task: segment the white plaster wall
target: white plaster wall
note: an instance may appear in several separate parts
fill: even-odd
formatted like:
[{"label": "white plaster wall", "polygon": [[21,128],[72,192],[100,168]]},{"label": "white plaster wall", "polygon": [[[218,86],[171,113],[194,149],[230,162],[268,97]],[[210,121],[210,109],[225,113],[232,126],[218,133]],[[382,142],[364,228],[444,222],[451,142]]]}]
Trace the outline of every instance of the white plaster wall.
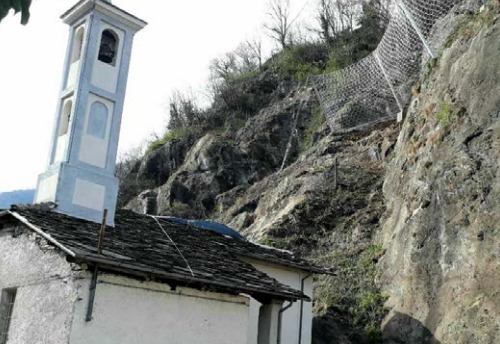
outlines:
[{"label": "white plaster wall", "polygon": [[66,85],[66,89],[74,88],[78,74],[79,70],[80,62],[80,60],[78,60],[71,63],[69,68],[67,81]]},{"label": "white plaster wall", "polygon": [[65,134],[57,137],[56,154],[55,152],[54,162],[65,161],[66,159],[66,154],[68,146],[68,140],[69,134]]},{"label": "white plaster wall", "polygon": [[259,313],[261,305],[262,304],[254,299],[250,299],[249,309],[248,332],[247,340],[247,344],[258,344],[258,331],[259,317]]},{"label": "white plaster wall", "polygon": [[78,178],[75,179],[75,185],[72,202],[73,204],[99,211],[103,210],[106,187],[102,185],[94,183]]},{"label": "white plaster wall", "polygon": [[249,307],[247,297],[197,291],[189,288],[179,288],[172,292],[168,285],[152,282],[141,282],[134,279],[106,274],[99,277],[94,306],[93,321],[85,322],[89,294],[90,274],[79,271],[77,266],[67,262],[65,258],[35,234],[23,234],[15,238],[1,230],[0,235],[0,288],[18,288],[7,344],[87,344],[91,343],[112,344],[247,344]]},{"label": "white plaster wall", "polygon": [[[300,291],[302,278],[306,277],[309,274],[298,270],[294,270],[274,265],[263,264],[262,262],[251,260],[247,260],[257,269],[264,272],[278,281],[295,289]],[[281,344],[299,344],[300,306],[301,301],[297,301],[288,309],[282,313],[281,338]],[[257,300],[251,299],[249,311],[250,312],[248,344],[257,344],[258,319],[260,304]],[[312,302],[303,302],[302,339],[301,344],[311,344],[312,320]],[[312,275],[304,281],[304,293],[312,299],[313,290]],[[289,302],[284,302],[283,307],[287,306]]]},{"label": "white plaster wall", "polygon": [[[73,88],[75,84],[77,77],[79,69],[81,58],[82,57],[85,34],[85,26],[84,24],[76,28],[74,32],[72,51],[70,61],[69,60],[70,66],[65,89]],[[78,56],[78,58],[75,57]]]},{"label": "white plaster wall", "polygon": [[[110,129],[113,115],[114,107],[113,103],[101,97],[99,97],[91,93],[88,98],[87,106],[85,116],[85,121],[84,130],[82,135],[79,156],[80,161],[105,169],[108,156],[108,146],[110,133]],[[106,105],[108,112],[105,136],[103,139],[97,138],[87,134],[89,121],[89,117],[92,104],[97,101]]]},{"label": "white plaster wall", "polygon": [[93,321],[85,322],[89,285],[89,279],[82,281],[80,292],[81,299],[76,306],[71,335],[70,344],[98,343],[103,344],[218,344],[244,344],[247,340],[248,299],[244,297],[232,297],[214,293],[202,292],[187,288],[178,288],[174,293],[167,285],[151,282],[141,282],[117,276],[105,275],[99,277],[95,299]]},{"label": "white plaster wall", "polygon": [[[100,25],[101,33],[106,29],[111,29],[118,35],[119,41],[118,47],[116,51],[116,61],[114,66],[103,62],[98,60],[97,56],[98,56],[99,49],[97,49],[95,59],[91,80],[93,85],[109,92],[114,93],[116,92],[118,78],[119,74],[121,59],[124,37],[124,32],[114,27],[103,22],[101,22]],[[101,37],[99,34],[99,41]]]},{"label": "white plaster wall", "polygon": [[41,181],[38,187],[35,203],[49,202],[50,201],[54,202],[56,193],[57,183],[59,174],[55,174]]},{"label": "white plaster wall", "polygon": [[14,239],[10,234],[3,234],[6,230],[0,230],[0,289],[9,288],[18,288],[12,316],[7,344],[52,344],[68,343],[74,302],[77,295],[77,288],[73,281],[77,273],[62,255],[54,251],[52,247],[44,245],[44,241],[34,234],[23,234]]}]

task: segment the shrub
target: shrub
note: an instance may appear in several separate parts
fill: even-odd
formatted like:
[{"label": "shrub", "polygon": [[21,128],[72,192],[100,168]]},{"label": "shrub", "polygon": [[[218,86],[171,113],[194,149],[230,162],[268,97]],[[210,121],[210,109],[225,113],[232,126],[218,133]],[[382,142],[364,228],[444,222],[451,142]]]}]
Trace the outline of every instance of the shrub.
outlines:
[{"label": "shrub", "polygon": [[276,58],[275,63],[282,78],[288,80],[304,80],[310,75],[314,75],[322,73],[325,68],[329,50],[326,44],[318,43],[305,43],[290,47],[280,52]]},{"label": "shrub", "polygon": [[445,103],[441,104],[438,112],[436,116],[436,117],[439,122],[440,126],[445,127],[447,127],[450,123],[450,116],[452,112],[452,105],[448,103]]},{"label": "shrub", "polygon": [[384,305],[387,298],[375,283],[377,275],[377,262],[385,251],[381,245],[370,245],[360,252],[348,254],[342,251],[335,251],[331,253],[332,265],[336,266],[338,277],[324,276],[320,277],[315,287],[315,293],[317,301],[316,310],[322,312],[334,309],[338,314],[346,315],[350,326],[360,333],[371,343],[379,343],[381,335],[381,322],[387,311]]},{"label": "shrub", "polygon": [[300,151],[304,151],[313,145],[315,138],[316,134],[320,128],[325,122],[326,120],[324,112],[322,110],[321,106],[317,105],[312,108],[310,119],[304,131],[303,138],[300,145]]},{"label": "shrub", "polygon": [[182,128],[178,128],[172,129],[166,132],[161,139],[151,142],[148,146],[146,152],[148,153],[160,148],[161,147],[167,143],[172,140],[184,138],[189,136],[193,134],[194,132],[193,128],[189,127],[180,127]]}]

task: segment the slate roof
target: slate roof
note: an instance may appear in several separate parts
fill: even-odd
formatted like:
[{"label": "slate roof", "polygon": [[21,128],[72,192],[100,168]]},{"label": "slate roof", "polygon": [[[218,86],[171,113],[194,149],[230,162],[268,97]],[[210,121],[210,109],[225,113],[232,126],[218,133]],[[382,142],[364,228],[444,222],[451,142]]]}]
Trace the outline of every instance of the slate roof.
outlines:
[{"label": "slate roof", "polygon": [[242,256],[289,266],[317,273],[331,273],[312,265],[286,252],[259,246],[244,240],[236,240],[211,231],[197,229],[160,218],[155,218],[125,210],[117,210],[115,217],[115,227],[107,227],[103,244],[103,251],[101,255],[97,255],[98,236],[100,225],[89,221],[83,220],[38,207],[22,206],[12,206],[10,213],[20,216],[49,236],[76,262],[98,263],[100,267],[117,272],[165,280],[170,283],[203,289],[207,287],[214,290],[235,293],[246,293],[258,298],[273,298],[293,300],[309,298],[300,292],[280,283],[242,260]]}]

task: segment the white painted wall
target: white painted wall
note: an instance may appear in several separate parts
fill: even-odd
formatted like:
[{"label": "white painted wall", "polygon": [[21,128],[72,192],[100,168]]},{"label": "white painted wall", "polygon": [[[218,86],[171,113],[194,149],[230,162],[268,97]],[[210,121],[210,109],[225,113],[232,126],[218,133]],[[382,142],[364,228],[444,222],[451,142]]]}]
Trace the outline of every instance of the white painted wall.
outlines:
[{"label": "white painted wall", "polygon": [[56,153],[55,154],[54,158],[54,162],[66,161],[66,155],[68,146],[69,134],[65,134],[57,137]]},{"label": "white painted wall", "polygon": [[76,304],[72,327],[70,344],[98,343],[103,344],[208,344],[244,344],[247,340],[248,298],[244,297],[202,292],[187,288],[178,288],[174,293],[167,285],[151,282],[141,282],[118,276],[106,275],[99,278],[95,300],[93,321],[85,322],[90,279],[81,281],[80,299]]},{"label": "white painted wall", "polygon": [[70,66],[66,84],[65,89],[73,88],[75,84],[79,70],[80,63],[81,59],[81,55],[83,51],[84,38],[85,34],[85,25],[83,24],[76,28],[74,32],[72,51],[70,61],[69,60]]},{"label": "white painted wall", "polygon": [[206,292],[188,288],[178,288],[173,292],[168,285],[154,282],[143,282],[130,278],[106,274],[100,275],[95,298],[93,321],[85,322],[89,294],[90,272],[80,271],[79,266],[68,263],[64,257],[34,234],[24,234],[14,238],[3,229],[0,233],[0,288],[18,288],[7,344],[58,344],[62,343],[79,344],[87,343],[113,344],[247,344],[249,297]]},{"label": "white painted wall", "polygon": [[44,241],[32,234],[24,234],[14,239],[10,234],[1,234],[6,230],[0,230],[0,289],[9,288],[18,288],[14,306],[7,344],[51,344],[68,343],[73,309],[73,304],[77,297],[77,287],[73,280],[78,272],[74,270],[75,266],[70,265],[63,256],[58,253],[50,246],[44,245]]},{"label": "white painted wall", "polygon": [[99,49],[97,49],[92,73],[92,77],[91,81],[93,85],[109,92],[114,93],[116,92],[118,78],[119,74],[121,59],[123,44],[124,36],[124,32],[114,27],[103,22],[101,22],[100,25],[101,32],[107,29],[113,30],[117,35],[119,39],[118,46],[116,53],[116,61],[114,66],[103,62],[98,60],[98,55]]},{"label": "white painted wall", "polygon": [[[297,290],[301,289],[301,280],[309,274],[302,271],[289,269],[275,265],[265,264],[260,261],[252,260],[246,260],[256,268],[274,278],[280,282],[289,286]],[[299,344],[300,313],[300,301],[297,301],[288,309],[282,313],[281,344]],[[249,329],[248,344],[256,344],[260,303],[251,298],[249,310]],[[301,344],[310,344],[312,331],[312,302],[303,302],[303,308],[302,331],[302,339]],[[313,278],[311,276],[304,281],[304,293],[312,299],[313,291]],[[287,306],[289,302],[284,302],[283,307]]]},{"label": "white painted wall", "polygon": [[[85,123],[81,141],[79,156],[79,160],[97,167],[105,168],[108,156],[108,148],[111,124],[114,108],[114,103],[91,93],[88,98],[87,106],[85,116]],[[91,107],[94,102],[99,102],[104,104],[108,110],[106,129],[104,138],[97,138],[87,134]]]},{"label": "white painted wall", "polygon": [[258,344],[258,332],[259,318],[259,314],[261,303],[254,299],[250,299],[249,308],[248,331],[247,344]]},{"label": "white painted wall", "polygon": [[75,185],[72,202],[73,204],[95,210],[101,211],[104,206],[104,201],[106,189],[105,185],[98,184],[91,182],[78,178],[75,179]]},{"label": "white painted wall", "polygon": [[67,81],[66,85],[66,89],[74,88],[78,74],[79,70],[80,62],[80,60],[78,60],[71,63],[69,68]]},{"label": "white painted wall", "polygon": [[59,174],[55,174],[41,181],[37,189],[35,203],[50,202],[48,201],[55,202],[55,198],[58,179]]}]

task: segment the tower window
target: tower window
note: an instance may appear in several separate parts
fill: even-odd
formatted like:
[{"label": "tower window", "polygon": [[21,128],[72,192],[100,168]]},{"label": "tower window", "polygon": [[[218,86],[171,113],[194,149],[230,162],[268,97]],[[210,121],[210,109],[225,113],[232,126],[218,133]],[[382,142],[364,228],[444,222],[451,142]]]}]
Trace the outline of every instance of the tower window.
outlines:
[{"label": "tower window", "polygon": [[102,32],[101,39],[100,47],[99,49],[98,60],[111,65],[115,66],[116,62],[116,57],[118,45],[118,36],[111,30],[107,29]]},{"label": "tower window", "polygon": [[16,294],[16,289],[4,289],[1,294],[0,305],[0,344],[4,344],[7,343],[8,336],[8,332],[13,311]]},{"label": "tower window", "polygon": [[97,101],[91,105],[88,122],[87,129],[87,134],[100,139],[104,139],[106,135],[106,131],[108,119],[108,109],[105,104]]},{"label": "tower window", "polygon": [[77,29],[75,34],[73,43],[72,54],[71,63],[72,63],[80,59],[82,49],[84,33],[84,27],[82,26]]},{"label": "tower window", "polygon": [[68,131],[69,123],[71,115],[72,109],[72,101],[67,99],[64,103],[60,119],[59,130],[59,136],[65,135]]}]

